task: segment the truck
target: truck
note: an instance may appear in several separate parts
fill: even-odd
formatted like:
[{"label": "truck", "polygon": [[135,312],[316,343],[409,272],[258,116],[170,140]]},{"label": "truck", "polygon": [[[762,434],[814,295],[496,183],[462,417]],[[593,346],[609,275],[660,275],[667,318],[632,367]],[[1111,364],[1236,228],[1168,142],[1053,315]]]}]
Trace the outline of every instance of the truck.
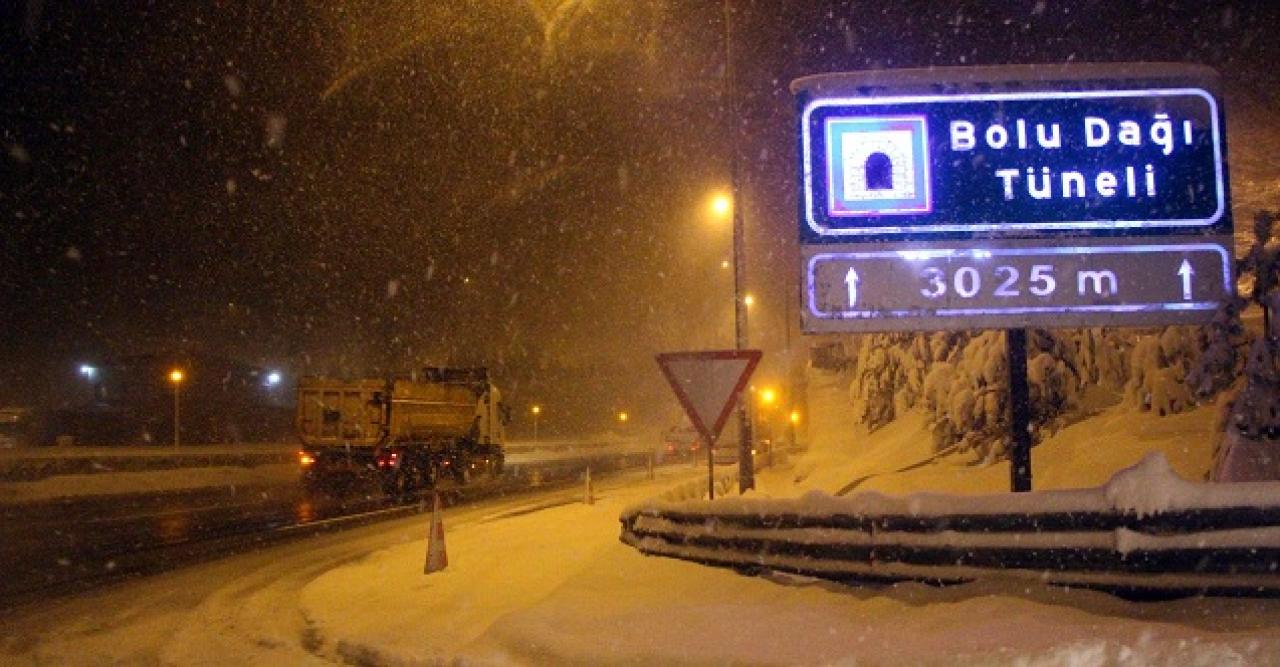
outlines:
[{"label": "truck", "polygon": [[511,417],[485,368],[425,368],[422,373],[406,378],[341,380],[319,377],[301,377],[297,389],[296,429],[302,444],[299,454],[304,484],[311,490],[331,487],[335,478],[373,474],[387,496],[407,498],[419,490],[436,488],[443,484],[465,485],[479,478],[498,478],[504,465],[505,428]]}]

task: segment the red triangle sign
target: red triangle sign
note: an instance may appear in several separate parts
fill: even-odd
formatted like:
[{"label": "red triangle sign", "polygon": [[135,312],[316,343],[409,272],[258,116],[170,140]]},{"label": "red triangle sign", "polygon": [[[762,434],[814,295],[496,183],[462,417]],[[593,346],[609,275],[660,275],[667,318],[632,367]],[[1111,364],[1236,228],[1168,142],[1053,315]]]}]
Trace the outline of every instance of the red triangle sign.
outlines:
[{"label": "red triangle sign", "polygon": [[657,355],[658,364],[692,423],[709,445],[715,442],[726,422],[736,399],[743,389],[762,356],[761,350],[716,350],[710,351],[664,353]]}]

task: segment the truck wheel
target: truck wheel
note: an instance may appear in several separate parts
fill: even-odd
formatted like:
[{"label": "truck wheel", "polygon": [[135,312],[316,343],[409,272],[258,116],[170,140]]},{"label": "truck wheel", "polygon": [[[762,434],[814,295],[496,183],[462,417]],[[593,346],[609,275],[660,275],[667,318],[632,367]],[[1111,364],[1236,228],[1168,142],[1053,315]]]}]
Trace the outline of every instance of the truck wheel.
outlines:
[{"label": "truck wheel", "polygon": [[472,479],[471,465],[469,461],[456,461],[454,468],[454,473],[455,479],[459,485],[466,485],[470,483]]},{"label": "truck wheel", "polygon": [[385,475],[383,481],[383,488],[385,495],[395,500],[407,500],[412,496],[415,486],[411,470],[402,466]]},{"label": "truck wheel", "polygon": [[312,473],[306,474],[302,477],[302,484],[304,493],[311,496],[324,494],[328,491],[327,476]]}]

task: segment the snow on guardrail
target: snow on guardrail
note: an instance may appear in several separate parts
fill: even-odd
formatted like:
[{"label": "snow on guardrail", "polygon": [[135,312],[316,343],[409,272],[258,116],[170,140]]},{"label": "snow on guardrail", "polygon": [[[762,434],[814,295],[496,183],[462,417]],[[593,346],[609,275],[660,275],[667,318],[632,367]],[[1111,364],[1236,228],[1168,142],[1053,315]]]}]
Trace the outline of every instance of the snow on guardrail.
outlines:
[{"label": "snow on guardrail", "polygon": [[875,579],[962,582],[997,573],[1055,583],[1129,591],[1163,591],[1181,593],[1280,594],[1280,483],[1201,484],[1188,482],[1175,475],[1162,454],[1154,453],[1098,488],[980,496],[959,496],[924,493],[895,497],[869,492],[838,498],[815,492],[796,499],[729,498],[717,500],[657,499],[623,511],[621,540],[643,552],[747,570],[773,570],[840,580]]}]

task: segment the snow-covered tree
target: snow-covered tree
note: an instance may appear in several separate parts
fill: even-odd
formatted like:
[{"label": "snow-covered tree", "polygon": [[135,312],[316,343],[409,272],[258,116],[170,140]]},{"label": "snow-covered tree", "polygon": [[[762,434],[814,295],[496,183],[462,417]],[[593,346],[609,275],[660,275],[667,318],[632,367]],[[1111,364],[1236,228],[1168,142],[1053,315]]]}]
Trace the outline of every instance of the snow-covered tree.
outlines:
[{"label": "snow-covered tree", "polygon": [[924,336],[905,334],[876,334],[867,337],[859,351],[850,388],[850,398],[862,423],[873,431],[891,422],[916,404],[929,362],[934,359],[933,352],[936,346],[930,344]]},{"label": "snow-covered tree", "polygon": [[1197,400],[1202,400],[1211,397],[1231,386],[1239,376],[1240,358],[1238,351],[1245,343],[1245,333],[1238,314],[1244,301],[1233,297],[1220,307],[1211,323],[1205,328],[1200,345],[1201,352],[1187,376],[1187,385]]},{"label": "snow-covered tree", "polygon": [[[953,447],[962,452],[972,452],[976,458],[989,461],[1003,456],[1008,436],[1008,368],[1004,332],[988,331],[976,334],[966,334],[948,351],[943,359],[932,364],[923,382],[921,404],[932,428],[934,449],[940,451]],[[1061,426],[1060,417],[1078,404],[1081,382],[1073,347],[1060,336],[1034,330],[1028,341],[1028,383],[1032,408],[1031,420],[1036,440]]]},{"label": "snow-covered tree", "polygon": [[[1212,478],[1218,481],[1251,481],[1280,479],[1280,362],[1280,337],[1276,337],[1280,323],[1271,319],[1273,330],[1255,340],[1251,346],[1245,366],[1246,385],[1230,404],[1228,422],[1222,443],[1215,455],[1216,463]],[[1280,294],[1273,294],[1268,304],[1272,307],[1280,307]]]},{"label": "snow-covered tree", "polygon": [[1248,254],[1243,258],[1238,269],[1238,274],[1253,278],[1253,286],[1250,297],[1250,301],[1263,308],[1264,328],[1269,331],[1271,327],[1272,309],[1268,306],[1267,299],[1280,282],[1280,252],[1270,243],[1276,215],[1270,211],[1261,211],[1256,214],[1253,227],[1253,243]]},{"label": "snow-covered tree", "polygon": [[[1244,366],[1244,386],[1227,406],[1223,438],[1215,453],[1215,465],[1211,477],[1218,481],[1247,481],[1280,479],[1280,320],[1274,316],[1280,305],[1280,254],[1271,242],[1275,215],[1264,210],[1255,217],[1253,246],[1240,263],[1238,271],[1246,280],[1251,278],[1253,286],[1248,300],[1262,308],[1264,325],[1262,333],[1250,346]],[[1204,356],[1210,357],[1213,343]]]},{"label": "snow-covered tree", "polygon": [[1128,377],[1128,358],[1131,352],[1133,336],[1129,334],[1100,328],[1083,329],[1073,336],[1067,336],[1074,344],[1077,371],[1082,384],[1095,385],[1118,392],[1124,387]]},{"label": "snow-covered tree", "polygon": [[1195,402],[1186,381],[1193,361],[1198,351],[1196,338],[1192,330],[1186,327],[1167,327],[1155,333],[1141,335],[1135,344],[1130,357],[1129,379],[1125,387],[1125,401],[1138,409],[1152,411],[1162,416],[1177,413],[1192,406]]}]

